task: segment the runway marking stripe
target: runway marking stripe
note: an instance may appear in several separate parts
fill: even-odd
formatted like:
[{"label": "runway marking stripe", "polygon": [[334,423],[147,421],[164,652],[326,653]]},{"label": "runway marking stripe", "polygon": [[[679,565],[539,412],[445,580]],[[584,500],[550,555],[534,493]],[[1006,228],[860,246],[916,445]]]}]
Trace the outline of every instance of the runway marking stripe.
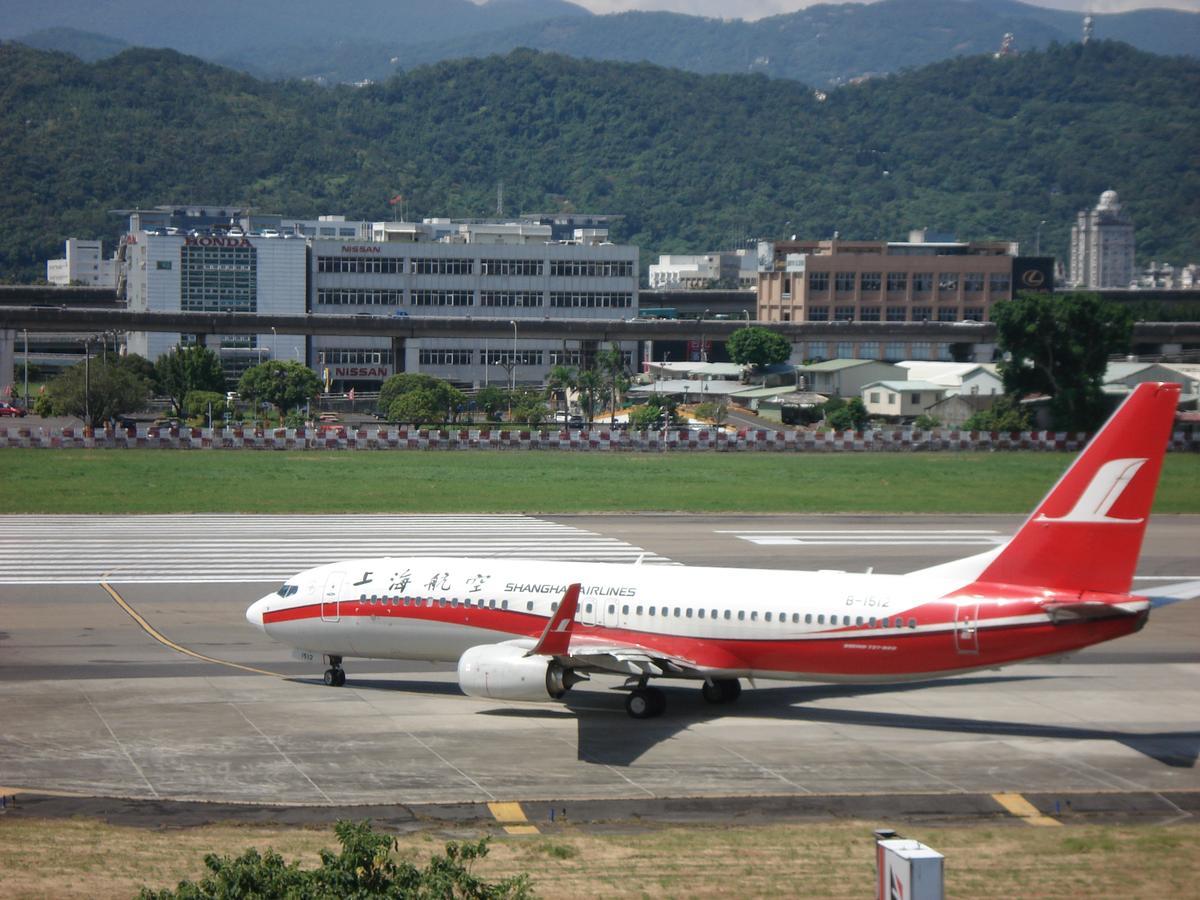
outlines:
[{"label": "runway marking stripe", "polygon": [[511,834],[535,834],[540,833],[537,827],[529,823],[519,802],[489,802],[487,805],[494,818],[503,826],[506,833]]},{"label": "runway marking stripe", "polygon": [[1019,793],[995,793],[990,796],[1012,815],[1021,819],[1031,826],[1062,826],[1062,822],[1043,814]]},{"label": "runway marking stripe", "polygon": [[107,583],[101,580],[100,585],[125,612],[130,615],[145,632],[157,641],[167,647],[181,653],[200,660],[253,673],[278,677],[286,677],[281,674],[207,656],[193,651],[174,642],[167,638],[155,629],[135,610]]}]

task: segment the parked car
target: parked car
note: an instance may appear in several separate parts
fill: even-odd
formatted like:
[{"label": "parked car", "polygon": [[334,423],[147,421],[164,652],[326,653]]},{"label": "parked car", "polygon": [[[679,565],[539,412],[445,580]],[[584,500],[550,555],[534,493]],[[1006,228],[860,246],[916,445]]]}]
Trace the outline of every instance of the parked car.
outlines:
[{"label": "parked car", "polygon": [[0,402],[0,417],[23,417],[27,415],[27,409],[5,402]]}]

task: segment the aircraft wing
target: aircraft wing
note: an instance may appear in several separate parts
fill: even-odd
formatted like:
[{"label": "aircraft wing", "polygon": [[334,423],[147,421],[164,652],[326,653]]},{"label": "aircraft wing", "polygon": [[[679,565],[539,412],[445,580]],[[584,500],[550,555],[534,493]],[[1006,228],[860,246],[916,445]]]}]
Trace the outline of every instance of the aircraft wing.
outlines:
[{"label": "aircraft wing", "polygon": [[620,645],[609,642],[594,642],[584,638],[577,637],[572,640],[568,651],[556,657],[565,665],[575,668],[596,669],[620,674],[638,676],[660,676],[669,675],[702,677],[702,672],[693,661],[669,655],[653,649],[628,645]]},{"label": "aircraft wing", "polygon": [[553,653],[539,648],[542,642],[529,638],[519,638],[503,643],[526,649],[526,656],[539,655],[551,657],[567,668],[599,670],[626,675],[704,677],[704,672],[694,661],[670,655],[651,648],[618,644],[606,640],[571,634],[569,645]]},{"label": "aircraft wing", "polygon": [[1165,585],[1155,590],[1155,594],[1139,594],[1150,600],[1151,608],[1157,608],[1185,600],[1193,599],[1200,596],[1200,580],[1194,580]]}]

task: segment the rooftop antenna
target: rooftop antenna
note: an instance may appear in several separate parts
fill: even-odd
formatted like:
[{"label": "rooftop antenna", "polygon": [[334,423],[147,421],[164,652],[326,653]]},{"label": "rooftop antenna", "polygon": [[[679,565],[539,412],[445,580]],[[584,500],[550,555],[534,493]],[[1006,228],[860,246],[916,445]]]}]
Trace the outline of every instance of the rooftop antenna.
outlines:
[{"label": "rooftop antenna", "polygon": [[1093,36],[1094,26],[1094,17],[1089,13],[1083,18],[1082,44],[1087,45]]},{"label": "rooftop antenna", "polygon": [[1001,58],[1016,55],[1017,51],[1015,45],[1015,36],[1012,32],[1004,33],[999,50],[994,54],[995,58]]}]

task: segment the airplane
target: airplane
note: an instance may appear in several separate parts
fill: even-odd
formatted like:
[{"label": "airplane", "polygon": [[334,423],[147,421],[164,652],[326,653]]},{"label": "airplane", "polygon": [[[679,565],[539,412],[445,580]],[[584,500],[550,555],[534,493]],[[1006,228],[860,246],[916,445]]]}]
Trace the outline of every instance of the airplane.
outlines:
[{"label": "airplane", "polygon": [[1065,653],[1139,631],[1153,607],[1200,595],[1200,581],[1164,587],[1153,599],[1130,591],[1181,388],[1169,382],[1137,385],[1007,544],[977,555],[903,574],[768,570],[478,558],[414,557],[357,559],[309,568],[248,607],[247,620],[309,661],[324,660],[326,685],[342,686],[345,657],[456,661],[460,688],[469,696],[510,701],[560,701],[573,686],[595,674],[623,674],[627,713],[637,719],[663,714],[666,695],[650,679],[692,679],[709,703],[728,703],[740,696],[742,679],[880,683],[925,680]]}]

